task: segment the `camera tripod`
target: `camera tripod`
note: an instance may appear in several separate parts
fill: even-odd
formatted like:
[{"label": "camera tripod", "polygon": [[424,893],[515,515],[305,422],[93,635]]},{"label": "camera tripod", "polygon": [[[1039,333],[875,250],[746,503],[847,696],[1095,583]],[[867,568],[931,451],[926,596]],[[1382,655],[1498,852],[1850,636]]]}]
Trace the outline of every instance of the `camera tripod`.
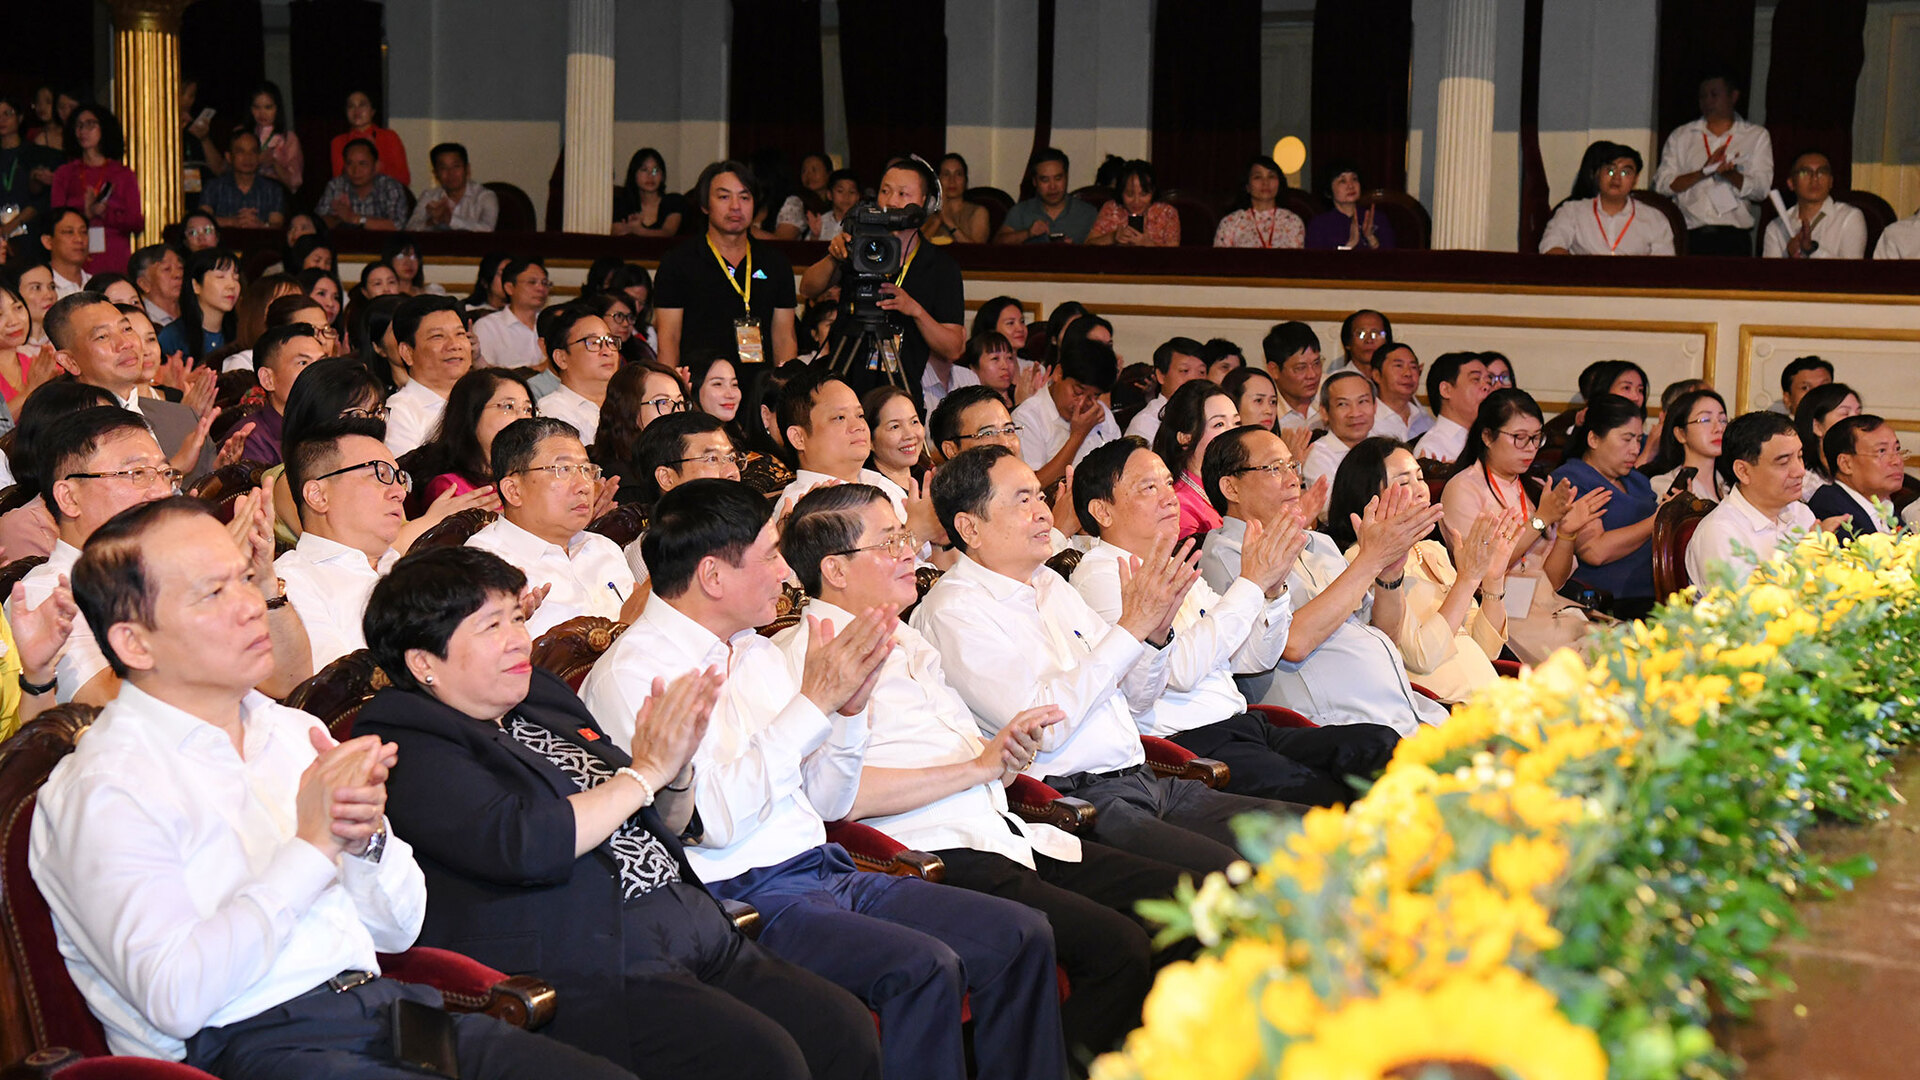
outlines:
[{"label": "camera tripod", "polygon": [[912,393],[898,355],[897,338],[886,330],[885,323],[873,327],[857,321],[855,331],[839,338],[825,358],[825,372],[847,383],[861,393],[883,382],[888,382]]}]

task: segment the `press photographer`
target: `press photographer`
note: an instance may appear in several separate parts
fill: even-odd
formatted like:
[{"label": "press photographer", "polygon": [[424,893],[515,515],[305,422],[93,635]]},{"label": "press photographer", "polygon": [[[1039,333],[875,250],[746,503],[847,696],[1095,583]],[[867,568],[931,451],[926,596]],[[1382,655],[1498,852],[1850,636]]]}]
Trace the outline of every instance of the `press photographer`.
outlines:
[{"label": "press photographer", "polygon": [[906,389],[921,408],[945,395],[965,346],[963,281],[959,267],[942,249],[925,241],[917,227],[939,208],[940,193],[932,170],[917,158],[899,158],[883,172],[876,202],[862,204],[849,213],[844,230],[829,243],[829,255],[804,271],[797,290],[803,299],[814,300],[838,285],[840,310],[821,360],[858,393],[890,381]]}]

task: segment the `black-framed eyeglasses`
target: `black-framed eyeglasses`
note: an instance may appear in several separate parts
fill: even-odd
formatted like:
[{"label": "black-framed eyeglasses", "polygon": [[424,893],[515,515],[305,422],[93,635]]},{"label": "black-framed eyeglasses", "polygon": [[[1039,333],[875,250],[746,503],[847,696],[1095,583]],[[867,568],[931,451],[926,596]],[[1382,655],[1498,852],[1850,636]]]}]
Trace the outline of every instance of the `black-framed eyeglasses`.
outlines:
[{"label": "black-framed eyeglasses", "polygon": [[912,557],[917,546],[911,533],[903,532],[894,532],[879,543],[828,553],[832,555],[850,556],[870,551],[879,551],[891,558],[897,560]]},{"label": "black-framed eyeglasses", "polygon": [[169,467],[139,466],[127,469],[105,472],[83,472],[66,474],[62,479],[125,479],[133,486],[140,489],[150,489],[157,480],[165,479],[169,489],[177,493],[184,475],[180,470]]},{"label": "black-framed eyeglasses", "polygon": [[411,490],[412,480],[409,474],[395,465],[385,461],[373,460],[343,467],[309,479],[322,480],[360,470],[371,470],[376,480],[384,485],[399,485],[404,490]]},{"label": "black-framed eyeglasses", "polygon": [[618,340],[610,335],[596,335],[582,338],[569,342],[569,347],[576,346],[585,346],[588,351],[593,352],[615,351],[619,345]]},{"label": "black-framed eyeglasses", "polygon": [[661,415],[685,411],[688,407],[688,403],[683,399],[673,399],[665,397],[660,397],[641,402],[642,407],[652,407]]},{"label": "black-framed eyeglasses", "polygon": [[716,451],[711,451],[701,455],[686,457],[672,460],[669,464],[677,465],[693,462],[699,462],[711,467],[718,467],[724,464],[738,465],[744,462],[745,458],[743,454],[735,451],[722,452]]},{"label": "black-framed eyeglasses", "polygon": [[1537,432],[1499,431],[1495,434],[1507,438],[1517,448],[1522,450],[1540,447],[1544,443],[1545,437],[1544,432]]}]

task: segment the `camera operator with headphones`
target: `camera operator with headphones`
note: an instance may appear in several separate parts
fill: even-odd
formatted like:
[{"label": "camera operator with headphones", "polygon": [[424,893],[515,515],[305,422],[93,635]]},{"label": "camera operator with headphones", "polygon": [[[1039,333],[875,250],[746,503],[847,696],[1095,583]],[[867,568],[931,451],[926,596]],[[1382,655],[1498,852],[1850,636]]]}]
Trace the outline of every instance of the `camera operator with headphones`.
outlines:
[{"label": "camera operator with headphones", "polygon": [[959,267],[941,247],[924,242],[917,227],[929,214],[938,212],[942,195],[933,170],[917,156],[891,161],[882,176],[875,207],[864,205],[849,213],[843,231],[829,243],[829,255],[807,269],[799,282],[798,295],[811,301],[841,283],[841,310],[823,353],[835,373],[859,393],[891,380],[882,356],[889,348],[899,361],[900,377],[891,379],[911,395],[922,413],[951,386],[955,362],[965,349],[963,278]]}]

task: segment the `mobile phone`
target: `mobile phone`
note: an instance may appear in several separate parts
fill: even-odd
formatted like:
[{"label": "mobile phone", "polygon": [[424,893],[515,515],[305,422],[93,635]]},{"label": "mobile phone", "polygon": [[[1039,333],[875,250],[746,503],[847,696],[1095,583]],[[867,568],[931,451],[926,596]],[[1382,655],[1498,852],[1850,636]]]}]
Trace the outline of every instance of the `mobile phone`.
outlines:
[{"label": "mobile phone", "polygon": [[1689,488],[1697,475],[1697,467],[1691,466],[1685,466],[1676,471],[1668,491],[1684,491]]},{"label": "mobile phone", "polygon": [[110,181],[103,185],[97,194],[96,198],[103,203],[109,200],[114,190],[114,184]]},{"label": "mobile phone", "polygon": [[458,1078],[459,1070],[452,1017],[442,1009],[414,1000],[402,998],[392,1002],[391,1032],[394,1062],[404,1069],[430,1075]]},{"label": "mobile phone", "polygon": [[204,108],[197,116],[194,122],[196,124],[208,124],[216,112],[215,108]]},{"label": "mobile phone", "polygon": [[265,145],[266,150],[272,150],[277,148],[283,140],[283,136],[277,133],[270,137]]},{"label": "mobile phone", "polygon": [[1138,232],[1144,232],[1145,226],[1145,216],[1141,214],[1129,215],[1128,222],[1128,227]]}]

